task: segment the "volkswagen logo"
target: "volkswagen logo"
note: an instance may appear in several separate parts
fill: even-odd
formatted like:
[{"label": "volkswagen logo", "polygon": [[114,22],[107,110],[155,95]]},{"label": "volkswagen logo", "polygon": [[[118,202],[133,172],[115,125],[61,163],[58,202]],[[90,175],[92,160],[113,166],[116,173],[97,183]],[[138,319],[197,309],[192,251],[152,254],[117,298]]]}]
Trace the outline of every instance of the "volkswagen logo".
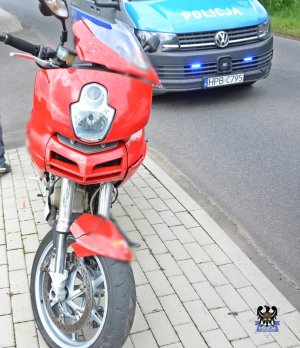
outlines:
[{"label": "volkswagen logo", "polygon": [[221,48],[225,48],[228,45],[229,41],[229,35],[224,31],[220,31],[216,33],[215,38],[215,42],[217,46]]}]

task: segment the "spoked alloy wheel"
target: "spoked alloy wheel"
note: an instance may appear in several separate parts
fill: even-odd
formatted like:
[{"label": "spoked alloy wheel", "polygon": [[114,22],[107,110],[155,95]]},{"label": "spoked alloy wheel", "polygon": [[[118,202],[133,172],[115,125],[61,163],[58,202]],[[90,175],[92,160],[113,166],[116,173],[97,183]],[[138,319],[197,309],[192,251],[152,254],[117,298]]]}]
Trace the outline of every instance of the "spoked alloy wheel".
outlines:
[{"label": "spoked alloy wheel", "polygon": [[68,254],[66,265],[68,272],[65,290],[65,300],[57,301],[51,285],[52,281],[49,272],[50,264],[54,261],[52,231],[50,231],[39,246],[34,260],[31,279],[31,298],[35,319],[42,336],[50,347],[70,348],[75,347],[85,348],[90,347],[121,348],[128,336],[132,325],[135,309],[135,289],[132,271],[129,263],[118,262],[113,260],[96,256],[81,259],[77,259],[73,253]]}]

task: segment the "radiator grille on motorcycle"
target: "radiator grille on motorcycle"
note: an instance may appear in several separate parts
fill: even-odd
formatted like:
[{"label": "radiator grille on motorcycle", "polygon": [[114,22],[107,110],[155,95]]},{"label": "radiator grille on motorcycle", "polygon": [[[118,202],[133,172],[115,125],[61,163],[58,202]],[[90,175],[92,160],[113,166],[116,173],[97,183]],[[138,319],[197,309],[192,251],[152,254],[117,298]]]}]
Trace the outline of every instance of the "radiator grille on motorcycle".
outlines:
[{"label": "radiator grille on motorcycle", "polygon": [[54,152],[53,150],[51,154],[52,159],[57,161],[58,162],[63,162],[72,166],[77,166],[78,168],[78,164],[75,162],[59,154]]},{"label": "radiator grille on motorcycle", "polygon": [[116,148],[118,146],[119,142],[115,142],[104,144],[95,144],[97,145],[91,144],[86,144],[78,142],[59,134],[57,134],[57,136],[60,142],[83,153],[90,154],[103,152],[108,150]]},{"label": "radiator grille on motorcycle", "polygon": [[[161,80],[174,80],[197,79],[197,78],[213,76],[217,74],[217,62],[203,63],[200,68],[196,69],[190,65],[182,66],[184,65],[174,65],[154,66]],[[273,51],[269,52],[259,56],[254,56],[251,61],[244,61],[244,58],[232,59],[232,71],[244,71],[263,68],[272,61]]]},{"label": "radiator grille on motorcycle", "polygon": [[48,170],[56,175],[69,178],[81,184],[89,184],[98,183],[106,181],[115,181],[122,180],[127,170],[127,154],[125,146],[119,143],[117,147],[104,152],[99,152],[92,154],[84,154],[69,148],[65,145],[58,141],[58,137],[53,137],[49,142],[47,156]]},{"label": "radiator grille on motorcycle", "polygon": [[[189,33],[181,34],[177,34],[180,46],[180,50],[195,50],[210,49],[214,49],[218,48],[215,42],[215,34],[219,31],[209,31],[207,32]],[[226,32],[229,36],[229,43],[227,47],[238,45],[253,43],[259,41],[258,32],[258,26],[250,26],[248,27],[240,28],[236,29],[226,30]]]},{"label": "radiator grille on motorcycle", "polygon": [[121,157],[120,159],[118,159],[102,163],[95,166],[94,169],[107,168],[107,167],[120,166],[122,161]]}]

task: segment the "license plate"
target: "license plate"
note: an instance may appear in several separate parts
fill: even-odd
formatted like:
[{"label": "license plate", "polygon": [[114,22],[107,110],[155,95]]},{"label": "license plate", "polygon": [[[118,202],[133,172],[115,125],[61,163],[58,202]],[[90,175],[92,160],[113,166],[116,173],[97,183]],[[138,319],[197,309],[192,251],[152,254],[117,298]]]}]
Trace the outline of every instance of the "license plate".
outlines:
[{"label": "license plate", "polygon": [[244,74],[242,73],[240,74],[235,74],[223,76],[217,76],[209,78],[205,78],[204,81],[204,87],[207,88],[220,86],[231,85],[241,83],[244,81]]}]

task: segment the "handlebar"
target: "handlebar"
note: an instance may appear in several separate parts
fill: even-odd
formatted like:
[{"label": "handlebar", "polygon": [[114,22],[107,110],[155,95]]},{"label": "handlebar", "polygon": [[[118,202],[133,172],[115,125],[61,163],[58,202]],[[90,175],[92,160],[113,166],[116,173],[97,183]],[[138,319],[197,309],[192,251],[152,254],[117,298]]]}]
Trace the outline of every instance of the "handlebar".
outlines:
[{"label": "handlebar", "polygon": [[24,52],[26,52],[32,54],[32,55],[37,57],[39,54],[41,46],[39,45],[35,45],[27,41],[18,38],[6,33],[0,32],[0,41],[4,42],[7,45],[9,45]]},{"label": "handlebar", "polygon": [[0,32],[0,41],[3,42],[6,40],[8,34],[4,33],[5,32]]}]

